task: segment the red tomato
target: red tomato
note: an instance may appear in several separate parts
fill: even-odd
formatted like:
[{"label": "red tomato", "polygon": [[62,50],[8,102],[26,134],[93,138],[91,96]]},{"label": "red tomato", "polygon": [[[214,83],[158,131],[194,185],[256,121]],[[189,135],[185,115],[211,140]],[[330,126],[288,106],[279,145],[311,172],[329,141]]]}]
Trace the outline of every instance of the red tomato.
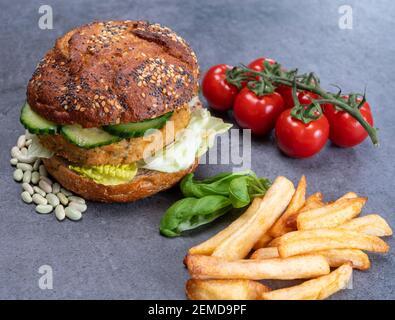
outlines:
[{"label": "red tomato", "polygon": [[327,142],[329,134],[329,124],[324,114],[318,120],[314,120],[306,124],[299,120],[292,117],[291,114],[291,109],[286,109],[279,117],[276,123],[275,132],[277,143],[280,150],[290,157],[299,158],[304,158],[312,156],[319,152]]},{"label": "red tomato", "polygon": [[270,63],[270,64],[274,64],[275,62],[275,60],[268,58],[263,58],[263,57],[255,60],[248,64],[248,67],[256,71],[260,71],[264,70],[264,62],[266,61]]},{"label": "red tomato", "polygon": [[231,108],[238,92],[237,88],[226,81],[226,71],[232,68],[231,66],[224,64],[220,64],[212,67],[208,70],[203,79],[202,86],[202,90],[203,94],[210,106],[214,109],[218,111],[225,111]]},{"label": "red tomato", "polygon": [[[260,71],[264,70],[264,62],[266,61],[270,63],[270,64],[274,64],[275,62],[275,60],[267,58],[259,58],[253,61],[248,64],[248,68],[249,68],[256,71]],[[247,83],[246,81],[242,81],[241,84],[243,88],[247,85]],[[256,79],[259,80],[259,78],[257,75]]]},{"label": "red tomato", "polygon": [[294,104],[292,92],[292,87],[291,87],[284,85],[280,85],[274,90],[281,95],[284,101],[284,102],[285,109],[293,108]]},{"label": "red tomato", "polygon": [[[348,113],[344,111],[337,110],[332,104],[327,104],[323,105],[324,113],[329,121],[330,127],[330,132],[329,139],[336,145],[342,147],[352,147],[359,144],[366,139],[368,135],[367,131],[363,128],[359,122]],[[366,102],[361,106],[360,111],[364,119],[371,125],[373,125],[373,119],[370,108],[369,104]],[[345,97],[346,100],[349,97]]]},{"label": "red tomato", "polygon": [[[301,104],[307,105],[311,103],[312,101],[312,99],[319,99],[319,97],[317,94],[307,91],[299,91],[298,93],[297,91],[297,96],[300,103]],[[293,108],[294,104],[292,101],[292,106]]]},{"label": "red tomato", "polygon": [[[287,86],[283,85],[280,85],[276,88],[275,92],[279,93],[282,97],[284,101],[284,105],[285,109],[291,108],[294,106],[292,94],[292,87]],[[258,58],[250,63],[248,66],[249,68],[258,71],[260,71],[264,70],[264,61],[268,61],[270,64],[274,64],[275,60],[267,58]]]},{"label": "red tomato", "polygon": [[247,88],[243,88],[237,96],[234,105],[234,117],[241,128],[250,128],[253,134],[260,135],[264,135],[273,129],[277,118],[284,109],[284,103],[282,97],[276,92],[262,96],[258,96]]}]

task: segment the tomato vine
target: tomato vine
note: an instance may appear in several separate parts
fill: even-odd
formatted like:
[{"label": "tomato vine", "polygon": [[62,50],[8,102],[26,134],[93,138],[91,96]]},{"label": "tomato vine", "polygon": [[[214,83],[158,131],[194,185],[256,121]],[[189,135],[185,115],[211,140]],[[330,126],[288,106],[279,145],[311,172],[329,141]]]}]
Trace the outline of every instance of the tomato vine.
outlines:
[{"label": "tomato vine", "polygon": [[317,94],[320,98],[311,102],[311,105],[303,109],[296,109],[292,116],[306,122],[313,120],[317,113],[322,111],[319,105],[327,103],[333,105],[337,108],[348,113],[359,122],[368,133],[370,138],[374,145],[378,145],[378,138],[377,129],[371,126],[362,115],[359,109],[366,101],[366,97],[365,93],[354,93],[348,94],[348,100],[343,99],[340,88],[337,93],[332,93],[326,90],[321,87],[319,78],[312,72],[309,73],[299,74],[297,69],[285,71],[279,63],[271,63],[264,61],[264,70],[260,71],[254,70],[242,65],[226,71],[226,81],[241,90],[243,83],[247,83],[247,87],[259,96],[273,93],[276,88],[280,85],[291,87],[295,86],[296,90],[307,91]]}]

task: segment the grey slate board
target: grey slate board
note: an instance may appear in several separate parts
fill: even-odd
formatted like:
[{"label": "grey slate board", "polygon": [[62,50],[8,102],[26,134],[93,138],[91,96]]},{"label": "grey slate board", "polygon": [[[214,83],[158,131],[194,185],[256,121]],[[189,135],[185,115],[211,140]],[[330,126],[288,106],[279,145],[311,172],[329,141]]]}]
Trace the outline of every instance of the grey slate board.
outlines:
[{"label": "grey slate board", "polygon": [[[229,215],[208,226],[175,239],[165,239],[158,234],[158,223],[162,214],[180,195],[177,188],[132,204],[101,204],[91,203],[82,221],[58,223],[53,215],[41,216],[34,213],[33,207],[23,204],[19,198],[20,186],[12,181],[12,169],[9,164],[9,150],[23,131],[18,121],[20,107],[25,98],[25,87],[38,61],[51,46],[56,38],[74,26],[100,19],[143,19],[158,22],[171,27],[188,41],[197,53],[203,71],[213,64],[247,62],[261,55],[275,58],[286,66],[317,72],[326,86],[332,83],[340,84],[347,91],[361,91],[367,85],[368,98],[374,111],[376,124],[380,129],[380,148],[374,148],[368,140],[355,149],[338,149],[329,144],[324,151],[314,158],[303,160],[288,159],[279,153],[272,138],[253,138],[252,168],[260,175],[272,178],[282,174],[296,181],[303,173],[307,176],[310,192],[322,191],[329,200],[352,190],[369,197],[365,213],[380,212],[394,227],[394,182],[395,130],[394,126],[395,24],[395,3],[391,1],[346,1],[353,7],[354,23],[352,31],[338,29],[339,7],[344,1],[252,1],[113,1],[93,0],[45,1],[54,9],[54,30],[40,30],[37,24],[39,16],[38,8],[43,2],[34,0],[9,1],[1,0],[0,5],[0,95],[1,178],[0,209],[0,299],[69,298],[184,299],[184,283],[188,276],[182,264],[183,255],[190,246],[206,239],[225,226],[238,215]],[[366,272],[354,272],[353,290],[346,290],[334,296],[335,299],[394,299],[395,270],[393,249],[388,255],[372,255],[372,268]],[[41,290],[38,286],[38,268],[45,264],[52,266],[54,274],[54,290]],[[196,173],[201,177],[232,169],[230,165],[202,165]],[[391,237],[388,241],[394,248],[394,241]]]}]

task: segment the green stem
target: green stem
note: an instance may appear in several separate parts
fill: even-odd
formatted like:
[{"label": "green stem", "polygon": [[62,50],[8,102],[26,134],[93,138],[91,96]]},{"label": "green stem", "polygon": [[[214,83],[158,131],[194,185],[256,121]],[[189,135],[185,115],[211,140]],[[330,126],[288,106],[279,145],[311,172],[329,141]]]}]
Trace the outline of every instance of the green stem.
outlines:
[{"label": "green stem", "polygon": [[[357,120],[368,133],[374,145],[378,146],[378,141],[377,130],[370,125],[364,118],[358,109],[350,107],[346,102],[344,102],[340,99],[334,99],[333,95],[321,89],[320,87],[296,82],[297,89],[302,90],[309,91],[314,93],[327,100],[332,104],[337,106],[347,112]],[[283,78],[277,77],[273,77],[272,80],[277,83],[289,86],[293,85],[292,81]]]},{"label": "green stem", "polygon": [[[317,94],[326,102],[338,107],[348,113],[359,122],[369,135],[371,140],[376,147],[378,144],[378,140],[377,129],[371,126],[363,117],[358,107],[353,107],[352,103],[344,101],[340,96],[336,96],[322,89],[319,84],[319,80],[312,72],[308,75],[298,75],[296,70],[286,72],[279,67],[281,66],[274,66],[267,65],[263,71],[256,71],[244,66],[234,68],[228,72],[227,77],[228,82],[235,85],[239,88],[241,87],[240,81],[255,81],[277,85],[279,84],[291,87],[296,86],[296,89],[311,92]],[[307,78],[308,79],[307,83],[294,80]],[[261,80],[256,80],[257,76]]]}]

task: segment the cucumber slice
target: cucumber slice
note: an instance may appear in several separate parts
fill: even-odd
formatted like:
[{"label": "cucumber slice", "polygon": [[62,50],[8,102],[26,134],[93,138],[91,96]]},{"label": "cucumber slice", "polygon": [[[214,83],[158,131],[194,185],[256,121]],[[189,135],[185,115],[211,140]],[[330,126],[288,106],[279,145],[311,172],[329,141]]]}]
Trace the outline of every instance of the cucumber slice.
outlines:
[{"label": "cucumber slice", "polygon": [[55,134],[58,130],[58,126],[52,122],[47,120],[32,110],[29,104],[26,102],[22,108],[21,112],[20,121],[23,125],[30,133],[35,134]]},{"label": "cucumber slice", "polygon": [[104,131],[99,128],[83,128],[79,125],[67,125],[61,127],[61,134],[70,142],[82,148],[88,149],[102,146],[110,144],[117,142],[121,140],[121,138],[112,135]]},{"label": "cucumber slice", "polygon": [[173,112],[169,112],[157,118],[147,120],[140,122],[132,122],[124,124],[112,125],[104,126],[103,129],[108,132],[119,137],[125,138],[138,137],[143,136],[146,131],[150,129],[159,129],[163,127],[168,119],[172,116]]}]

